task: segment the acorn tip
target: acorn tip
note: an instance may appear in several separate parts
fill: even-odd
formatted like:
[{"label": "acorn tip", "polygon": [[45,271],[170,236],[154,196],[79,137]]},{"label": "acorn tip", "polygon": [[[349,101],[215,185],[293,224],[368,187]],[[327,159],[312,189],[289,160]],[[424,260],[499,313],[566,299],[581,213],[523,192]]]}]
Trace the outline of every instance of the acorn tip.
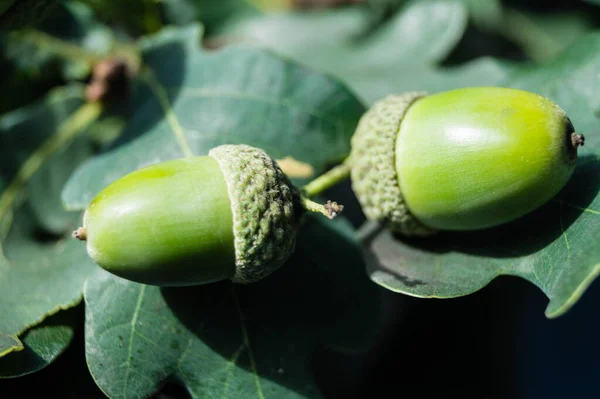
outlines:
[{"label": "acorn tip", "polygon": [[341,213],[344,208],[344,206],[335,202],[328,200],[326,204],[324,204],[324,207],[328,214],[327,216],[331,219],[335,218],[337,216]]},{"label": "acorn tip", "polygon": [[577,149],[579,146],[583,146],[585,141],[585,136],[584,138],[583,134],[579,134],[574,132],[571,135],[571,141],[573,148]]},{"label": "acorn tip", "polygon": [[73,231],[72,236],[77,239],[82,241],[86,241],[87,239],[87,229],[84,227],[79,227],[77,230]]}]

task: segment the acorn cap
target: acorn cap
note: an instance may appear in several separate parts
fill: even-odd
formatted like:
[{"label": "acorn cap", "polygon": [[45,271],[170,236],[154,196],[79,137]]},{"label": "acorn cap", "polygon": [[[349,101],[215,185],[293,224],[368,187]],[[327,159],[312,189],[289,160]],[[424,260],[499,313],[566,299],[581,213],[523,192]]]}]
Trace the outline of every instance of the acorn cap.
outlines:
[{"label": "acorn cap", "polygon": [[350,159],[352,166],[351,173],[352,187],[361,205],[363,211],[368,219],[383,222],[391,231],[401,233],[408,236],[428,236],[436,231],[424,225],[413,216],[405,205],[397,177],[395,157],[396,140],[402,120],[410,105],[428,94],[424,92],[408,92],[401,95],[389,96],[377,102],[361,117],[356,130],[351,140],[351,150]]},{"label": "acorn cap", "polygon": [[233,216],[234,240],[236,264],[236,271],[231,280],[237,283],[250,283],[262,279],[280,267],[295,249],[297,227],[301,216],[299,209],[299,194],[275,161],[262,150],[246,145],[222,145],[209,151],[209,155],[217,161],[224,175],[230,199]]}]

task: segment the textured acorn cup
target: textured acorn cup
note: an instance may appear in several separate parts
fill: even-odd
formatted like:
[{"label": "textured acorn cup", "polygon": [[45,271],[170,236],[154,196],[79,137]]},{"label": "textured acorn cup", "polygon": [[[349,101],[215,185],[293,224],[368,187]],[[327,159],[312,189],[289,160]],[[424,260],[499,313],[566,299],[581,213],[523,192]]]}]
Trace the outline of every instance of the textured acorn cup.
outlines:
[{"label": "textured acorn cup", "polygon": [[137,170],[112,183],[96,196],[84,213],[84,226],[73,233],[75,237],[86,240],[88,253],[95,263],[111,273],[136,282],[165,286],[179,286],[203,284],[228,279],[238,283],[250,283],[262,279],[280,267],[294,250],[297,229],[302,215],[296,190],[274,161],[264,151],[245,145],[222,145],[211,150],[207,156],[189,157],[160,163]]},{"label": "textured acorn cup", "polygon": [[440,230],[476,230],[495,226],[512,221],[530,212],[550,200],[568,181],[575,167],[578,146],[583,144],[583,136],[575,133],[572,123],[560,107],[544,97],[526,91],[497,87],[473,87],[453,90],[431,95],[424,92],[414,92],[388,97],[376,103],[360,120],[353,138],[350,158],[352,187],[367,218],[385,223],[391,230],[409,236],[428,236]]}]

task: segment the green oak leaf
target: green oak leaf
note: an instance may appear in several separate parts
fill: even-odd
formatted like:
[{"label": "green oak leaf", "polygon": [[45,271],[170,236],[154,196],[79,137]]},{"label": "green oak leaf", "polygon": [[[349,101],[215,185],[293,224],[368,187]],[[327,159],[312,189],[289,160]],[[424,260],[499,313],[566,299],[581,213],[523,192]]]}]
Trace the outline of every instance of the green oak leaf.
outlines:
[{"label": "green oak leaf", "polygon": [[78,110],[89,108],[83,107],[83,87],[74,85],[55,90],[39,102],[4,115],[0,119],[0,175],[6,183],[0,195],[0,315],[0,356],[23,348],[18,336],[50,315],[75,305],[81,300],[83,281],[94,267],[82,246],[68,238],[80,215],[64,211],[60,198],[62,187],[76,166],[91,154],[90,140],[80,135],[85,125]]},{"label": "green oak leaf", "polygon": [[20,377],[37,371],[45,367],[55,361],[67,348],[71,342],[76,328],[77,320],[73,310],[62,311],[52,316],[47,318],[40,324],[32,328],[25,333],[22,339],[24,346],[24,350],[10,353],[0,359],[0,378],[9,378]]},{"label": "green oak leaf", "polygon": [[165,5],[165,8],[170,8],[174,12],[182,13],[180,10],[173,10],[178,4],[187,3],[187,7],[179,7],[184,9],[191,6],[196,10],[195,14],[198,20],[202,22],[208,34],[218,30],[225,24],[230,21],[251,16],[256,16],[268,13],[275,12],[293,7],[293,3],[289,0],[221,0],[218,2],[211,0],[176,0],[173,5]]},{"label": "green oak leaf", "polygon": [[467,24],[467,12],[462,2],[449,0],[436,0],[426,2],[412,1],[398,10],[392,19],[365,35],[371,29],[372,15],[368,8],[358,6],[308,13],[291,12],[270,14],[236,21],[224,26],[213,39],[228,42],[247,42],[271,49],[317,70],[334,75],[351,87],[365,102],[371,103],[380,97],[380,92],[371,88],[391,85],[398,90],[405,85],[419,86],[423,84],[436,70],[436,65],[448,55],[462,37]]},{"label": "green oak leaf", "polygon": [[277,160],[288,156],[312,166],[317,175],[331,163],[337,162],[348,155],[351,137],[357,122],[364,111],[362,104],[340,83],[324,75],[310,71],[269,52],[245,46],[234,46],[215,51],[202,50],[199,45],[201,29],[197,24],[183,28],[167,28],[157,35],[141,40],[143,66],[131,106],[132,115],[121,138],[110,151],[87,162],[72,175],[63,192],[63,200],[68,209],[84,209],[94,196],[107,185],[125,174],[143,166],[192,154],[205,155],[212,148],[222,144],[246,144],[261,148]]},{"label": "green oak leaf", "polygon": [[359,248],[349,223],[342,218],[330,221],[320,216],[311,217],[299,232],[298,245],[290,260],[278,271],[260,282],[242,286],[226,282],[183,288],[163,288],[138,284],[120,278],[98,269],[85,283],[86,323],[86,356],[89,368],[99,387],[112,399],[121,399],[147,397],[158,389],[165,380],[174,380],[186,386],[193,398],[222,397],[245,398],[321,398],[314,382],[311,367],[312,353],[322,344],[348,348],[365,348],[372,340],[377,327],[377,287],[366,278]]},{"label": "green oak leaf", "polygon": [[545,314],[551,318],[560,316],[572,307],[600,272],[600,248],[595,240],[600,233],[600,138],[597,112],[600,107],[600,79],[597,73],[600,66],[600,34],[595,33],[586,36],[555,60],[541,65],[530,65],[508,69],[504,79],[494,80],[493,84],[528,90],[550,98],[566,110],[577,131],[586,135],[586,145],[579,149],[579,159],[573,176],[565,188],[548,204],[518,220],[499,227],[475,232],[443,233],[433,239],[408,239],[394,236],[369,223],[362,230],[369,267],[368,271],[373,281],[391,290],[419,297],[449,298],[470,294],[484,287],[494,278],[501,275],[519,276],[538,286],[550,299]]},{"label": "green oak leaf", "polygon": [[486,1],[474,0],[461,0],[467,8],[470,16],[473,20],[480,28],[490,30],[497,30],[503,22],[503,8],[501,0],[490,0]]},{"label": "green oak leaf", "polygon": [[206,31],[210,33],[221,26],[229,20],[240,18],[245,16],[262,15],[265,10],[260,3],[265,3],[268,7],[268,3],[273,3],[277,2],[284,3],[284,0],[269,0],[265,1],[257,0],[224,0],[217,2],[210,0],[185,0],[194,6],[196,10],[196,14],[198,18],[206,28]]},{"label": "green oak leaf", "polygon": [[[185,384],[196,398],[223,394],[236,397],[318,397],[310,372],[310,351],[319,339],[341,345],[350,344],[373,330],[348,327],[356,313],[372,303],[366,298],[377,287],[364,277],[364,265],[348,224],[319,217],[315,223],[308,225],[294,257],[274,276],[254,285],[235,287],[225,283],[190,288],[162,289],[129,282],[99,271],[87,280],[85,292],[87,356],[91,371],[99,386],[112,398],[140,397],[153,392],[168,375]],[[165,29],[158,35],[141,40],[143,63],[131,105],[132,115],[123,135],[113,146],[78,169],[64,188],[63,201],[69,209],[83,209],[98,191],[114,180],[139,167],[192,154],[206,154],[212,147],[227,143],[244,143],[262,148],[275,158],[291,157],[311,165],[318,172],[349,154],[349,140],[364,109],[361,103],[341,84],[324,75],[306,69],[266,51],[244,46],[232,46],[215,52],[200,49],[200,26],[195,26]],[[348,255],[343,270],[335,270],[340,253]],[[375,316],[374,308],[364,317]]]},{"label": "green oak leaf", "polygon": [[200,21],[209,32],[218,27],[226,21],[244,15],[258,15],[264,12],[289,6],[289,0],[173,0],[163,1],[131,0],[124,2],[97,0],[81,0],[92,8],[100,17],[112,24],[124,29],[134,35],[153,33],[168,25],[183,25]]}]

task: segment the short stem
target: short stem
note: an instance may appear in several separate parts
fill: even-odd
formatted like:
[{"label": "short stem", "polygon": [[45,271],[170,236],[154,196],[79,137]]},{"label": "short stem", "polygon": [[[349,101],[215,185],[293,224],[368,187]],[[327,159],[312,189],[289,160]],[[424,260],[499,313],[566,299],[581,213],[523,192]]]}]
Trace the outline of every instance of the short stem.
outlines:
[{"label": "short stem", "polygon": [[316,213],[320,213],[324,215],[330,219],[332,219],[339,215],[342,211],[344,207],[336,202],[329,201],[325,204],[320,204],[313,201],[305,197],[301,198],[303,208],[308,211]]},{"label": "short stem", "polygon": [[347,158],[344,162],[326,172],[310,182],[302,188],[303,193],[308,197],[312,197],[318,195],[329,188],[349,178],[351,169],[349,158]]},{"label": "short stem", "polygon": [[573,132],[570,137],[571,138],[571,142],[572,148],[576,150],[579,146],[584,146],[585,141],[585,137],[581,134],[580,134]]}]

